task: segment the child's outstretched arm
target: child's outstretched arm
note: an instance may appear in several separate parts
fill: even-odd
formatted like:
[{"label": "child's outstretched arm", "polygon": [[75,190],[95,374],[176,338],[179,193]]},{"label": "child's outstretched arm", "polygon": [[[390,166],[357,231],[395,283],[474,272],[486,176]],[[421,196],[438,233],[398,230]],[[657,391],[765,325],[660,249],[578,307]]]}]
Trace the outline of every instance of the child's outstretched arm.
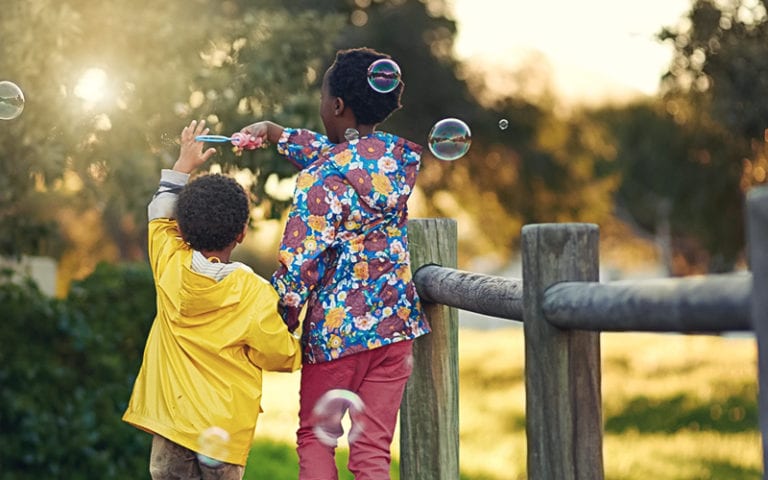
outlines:
[{"label": "child's outstretched arm", "polygon": [[259,140],[263,145],[267,141],[276,145],[278,153],[284,156],[299,169],[303,169],[318,160],[322,154],[326,153],[335,145],[330,142],[326,136],[306,129],[287,128],[270,121],[260,121],[242,128],[241,133]]},{"label": "child's outstretched arm", "polygon": [[162,169],[158,189],[148,207],[149,232],[148,237],[148,250],[151,266],[157,282],[166,258],[185,245],[180,238],[175,219],[178,194],[187,183],[191,172],[207,161],[215,152],[214,147],[203,152],[203,143],[194,141],[196,135],[204,134],[208,131],[204,121],[193,121],[181,132],[179,157],[172,169]]},{"label": "child's outstretched arm", "polygon": [[241,132],[256,138],[261,139],[262,143],[269,142],[275,144],[279,141],[284,129],[282,126],[270,121],[260,121],[249,125],[240,130]]},{"label": "child's outstretched arm", "polygon": [[180,154],[172,169],[162,169],[160,184],[157,191],[148,207],[148,217],[149,221],[160,218],[175,219],[177,196],[189,179],[189,174],[207,161],[216,152],[215,148],[210,148],[203,153],[203,142],[194,141],[196,136],[206,134],[209,130],[205,125],[205,120],[198,122],[193,120],[190,124],[183,129],[180,138]]}]

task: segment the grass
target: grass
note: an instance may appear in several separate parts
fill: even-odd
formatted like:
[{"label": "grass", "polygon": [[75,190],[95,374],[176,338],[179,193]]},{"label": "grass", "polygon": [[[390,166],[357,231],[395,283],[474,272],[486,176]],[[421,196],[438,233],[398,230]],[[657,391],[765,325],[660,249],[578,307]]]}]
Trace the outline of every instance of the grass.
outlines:
[{"label": "grass", "polygon": [[[250,454],[245,474],[242,480],[295,480],[298,476],[298,459],[295,449],[292,444],[281,443],[265,439],[259,439],[255,441]],[[345,468],[348,458],[348,449],[341,449],[337,452],[336,459],[337,467],[339,471],[339,480],[353,480],[353,475]],[[397,461],[393,461],[391,472],[392,479],[399,480],[399,465]]]},{"label": "grass", "polygon": [[[601,334],[604,435],[604,466],[607,480],[666,480],[705,479],[750,480],[762,477],[762,456],[757,416],[756,345],[752,338],[626,333]],[[464,480],[521,480],[526,478],[525,400],[522,328],[489,331],[461,330],[459,339],[460,383],[460,464]],[[298,374],[270,374],[265,374],[263,409],[245,479],[297,479],[296,454],[293,446],[298,406]],[[345,468],[347,452],[343,445],[337,458],[341,479],[352,479]],[[392,455],[400,457],[397,432]],[[392,478],[398,478],[395,464]]]}]

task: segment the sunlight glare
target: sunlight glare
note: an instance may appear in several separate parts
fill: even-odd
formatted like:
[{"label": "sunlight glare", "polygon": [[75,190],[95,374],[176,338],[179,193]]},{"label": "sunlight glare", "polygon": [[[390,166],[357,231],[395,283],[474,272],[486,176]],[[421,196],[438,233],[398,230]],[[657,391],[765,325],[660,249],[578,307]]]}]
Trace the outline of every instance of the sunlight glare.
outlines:
[{"label": "sunlight glare", "polygon": [[74,90],[75,96],[87,102],[95,103],[102,99],[106,93],[107,75],[103,69],[94,67],[86,70],[80,78]]},{"label": "sunlight glare", "polygon": [[[545,0],[538,2],[483,0],[451,0],[458,32],[453,49],[460,60],[472,60],[473,64],[486,64],[491,79],[508,70],[517,71],[529,62],[539,66],[544,60],[551,68],[551,79],[557,93],[570,100],[596,100],[607,97],[618,98],[637,93],[652,95],[657,91],[659,79],[667,69],[673,53],[671,44],[660,42],[656,36],[664,26],[676,26],[691,6],[690,0],[648,0],[644,2],[617,2],[613,0],[583,0],[576,2],[565,0]],[[499,88],[508,92],[502,83]]]}]

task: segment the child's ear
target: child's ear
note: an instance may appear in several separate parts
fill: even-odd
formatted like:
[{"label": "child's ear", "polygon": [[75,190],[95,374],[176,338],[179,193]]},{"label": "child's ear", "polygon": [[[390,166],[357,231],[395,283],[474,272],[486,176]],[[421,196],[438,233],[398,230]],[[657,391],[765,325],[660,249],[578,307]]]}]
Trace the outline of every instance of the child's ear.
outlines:
[{"label": "child's ear", "polygon": [[246,236],[247,228],[248,230],[248,226],[247,223],[244,227],[243,231],[239,233],[236,239],[237,244],[241,244],[244,240]]},{"label": "child's ear", "polygon": [[344,112],[345,106],[344,101],[340,97],[336,97],[334,101],[334,115],[339,116],[343,114]]}]

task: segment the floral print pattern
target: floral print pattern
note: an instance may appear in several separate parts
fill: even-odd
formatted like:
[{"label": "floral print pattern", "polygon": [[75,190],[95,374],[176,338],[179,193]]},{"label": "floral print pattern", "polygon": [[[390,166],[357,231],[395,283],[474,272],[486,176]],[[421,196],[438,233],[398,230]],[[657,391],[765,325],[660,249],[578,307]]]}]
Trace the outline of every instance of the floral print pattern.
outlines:
[{"label": "floral print pattern", "polygon": [[323,135],[304,129],[285,129],[277,147],[279,152],[301,169],[297,179],[294,197],[278,255],[280,266],[271,279],[279,294],[281,315],[292,332],[299,327],[301,311],[306,303],[307,311],[303,326],[302,340],[305,363],[321,363],[362,351],[421,336],[430,331],[412,281],[407,239],[407,200],[414,186],[419,167],[421,146],[388,133],[380,132],[348,142],[333,144]]}]

